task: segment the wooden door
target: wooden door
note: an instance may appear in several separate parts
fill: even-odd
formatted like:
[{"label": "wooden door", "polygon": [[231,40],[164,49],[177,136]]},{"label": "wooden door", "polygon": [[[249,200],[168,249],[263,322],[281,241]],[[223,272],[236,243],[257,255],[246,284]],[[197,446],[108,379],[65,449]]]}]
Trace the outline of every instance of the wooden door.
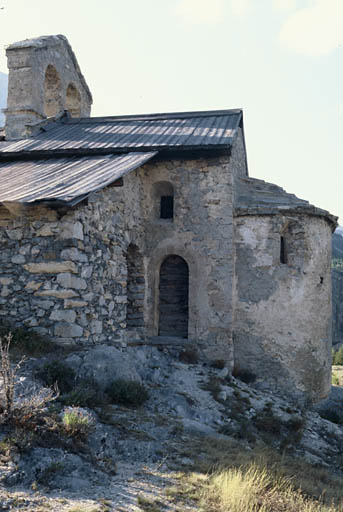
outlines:
[{"label": "wooden door", "polygon": [[168,336],[188,338],[188,302],[189,274],[188,265],[184,259],[175,255],[169,255],[163,262],[160,269],[159,302],[159,336]]}]

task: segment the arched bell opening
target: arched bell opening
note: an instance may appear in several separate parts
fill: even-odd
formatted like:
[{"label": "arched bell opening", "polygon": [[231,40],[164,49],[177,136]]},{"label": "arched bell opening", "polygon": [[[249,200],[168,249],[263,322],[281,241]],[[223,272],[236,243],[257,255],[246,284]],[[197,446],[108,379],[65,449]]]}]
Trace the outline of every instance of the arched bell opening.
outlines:
[{"label": "arched bell opening", "polygon": [[55,67],[49,64],[46,69],[45,75],[44,86],[44,112],[46,117],[50,117],[55,116],[62,111],[61,79]]},{"label": "arched bell opening", "polygon": [[71,117],[80,117],[81,115],[81,96],[79,91],[75,86],[74,84],[70,83],[67,88],[66,94],[66,98],[65,107],[66,109],[69,113]]}]

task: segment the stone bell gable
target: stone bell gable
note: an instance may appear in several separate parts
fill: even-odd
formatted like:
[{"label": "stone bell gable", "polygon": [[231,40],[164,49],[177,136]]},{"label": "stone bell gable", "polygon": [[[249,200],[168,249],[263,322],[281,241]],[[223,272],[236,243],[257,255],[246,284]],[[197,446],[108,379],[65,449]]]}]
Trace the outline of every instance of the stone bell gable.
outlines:
[{"label": "stone bell gable", "polygon": [[[255,377],[257,385],[289,394],[299,399],[316,401],[326,397],[330,389],[331,308],[330,239],[337,219],[327,212],[315,207],[274,185],[249,177],[244,133],[243,114],[241,109],[89,118],[91,97],[68,43],[61,35],[11,45],[8,49],[11,103],[7,111],[6,140],[0,143],[0,317],[17,326],[27,325],[61,344],[86,346],[98,344],[117,345],[155,344],[176,351],[188,345],[195,346],[202,361],[222,360],[229,370],[248,372]],[[80,94],[69,94],[72,85]],[[35,122],[36,130],[24,126]],[[59,115],[66,108],[70,115]]]},{"label": "stone bell gable", "polygon": [[50,117],[60,116],[66,109],[72,117],[86,117],[90,115],[92,96],[80,69],[75,56],[66,38],[60,34],[55,36],[44,36],[15,43],[7,47],[6,51],[9,71],[8,88],[8,103],[6,113],[6,140],[23,138],[30,134],[28,126]]}]

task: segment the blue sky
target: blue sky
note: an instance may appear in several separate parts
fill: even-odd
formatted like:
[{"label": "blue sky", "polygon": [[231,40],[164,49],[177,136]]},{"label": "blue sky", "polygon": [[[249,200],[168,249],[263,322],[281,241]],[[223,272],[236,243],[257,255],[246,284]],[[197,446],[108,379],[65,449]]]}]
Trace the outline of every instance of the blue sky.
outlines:
[{"label": "blue sky", "polygon": [[[343,0],[97,0],[60,0],[56,2],[41,0],[0,0],[0,37],[1,47],[18,40],[36,36],[61,33],[67,36],[75,52],[94,97],[92,115],[101,115],[236,108],[243,108],[244,114],[250,176],[273,182],[340,217],[343,221]],[[0,71],[7,72],[4,50],[0,58]]]}]

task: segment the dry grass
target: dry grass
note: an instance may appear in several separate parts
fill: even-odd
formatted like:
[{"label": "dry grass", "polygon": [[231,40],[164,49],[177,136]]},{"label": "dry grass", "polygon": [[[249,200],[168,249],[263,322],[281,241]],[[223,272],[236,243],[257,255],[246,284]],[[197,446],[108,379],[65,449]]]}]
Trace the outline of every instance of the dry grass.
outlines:
[{"label": "dry grass", "polygon": [[343,386],[343,366],[339,365],[336,365],[332,367],[332,381],[333,385]]},{"label": "dry grass", "polygon": [[258,448],[246,451],[238,442],[214,439],[200,439],[191,443],[189,456],[196,462],[192,473],[180,473],[179,485],[170,493],[182,500],[192,499],[198,502],[200,510],[208,512],[326,512],[343,512],[343,499],[342,495],[343,479],[322,468],[314,466],[302,460],[283,455],[273,450]]},{"label": "dry grass", "polygon": [[218,471],[211,475],[197,477],[201,485],[199,492],[199,505],[208,512],[271,512],[275,511],[282,512],[333,512],[339,510],[334,506],[327,506],[317,501],[304,496],[300,491],[295,489],[292,483],[285,478],[276,480],[270,470],[253,465],[248,467]]}]

